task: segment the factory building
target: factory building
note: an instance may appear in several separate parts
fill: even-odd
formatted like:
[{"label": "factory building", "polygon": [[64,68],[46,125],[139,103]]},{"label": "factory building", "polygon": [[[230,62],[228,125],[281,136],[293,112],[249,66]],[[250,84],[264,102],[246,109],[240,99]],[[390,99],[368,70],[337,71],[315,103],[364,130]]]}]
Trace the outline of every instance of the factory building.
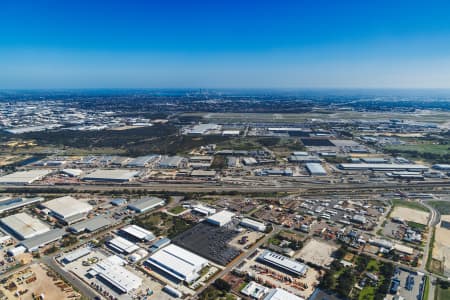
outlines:
[{"label": "factory building", "polygon": [[91,276],[96,276],[100,281],[105,281],[117,291],[123,294],[127,293],[140,287],[142,283],[142,278],[124,268],[123,266],[125,263],[120,259],[114,258],[114,256],[103,260],[98,263],[88,272]]},{"label": "factory building", "polygon": [[49,227],[38,219],[34,218],[29,215],[25,213],[17,213],[19,214],[12,215],[5,217],[0,220],[3,226],[15,235],[22,240],[31,238],[38,235],[48,232],[50,229]]},{"label": "factory building", "polygon": [[107,244],[110,248],[119,253],[127,254],[127,255],[139,249],[139,246],[126,239],[122,237],[116,237],[107,242]]},{"label": "factory building", "polygon": [[207,218],[207,222],[213,224],[213,225],[221,227],[231,222],[233,217],[235,216],[235,214],[231,212],[225,210],[214,214]]},{"label": "factory building", "polygon": [[305,264],[298,262],[287,257],[267,250],[263,250],[265,251],[257,258],[259,261],[283,270],[291,274],[301,276],[305,276],[308,268]]},{"label": "factory building", "polygon": [[119,230],[119,233],[124,236],[128,238],[129,237],[137,241],[147,242],[152,241],[156,238],[154,234],[151,232],[139,226],[135,225],[127,225]]},{"label": "factory building", "polygon": [[266,226],[264,223],[260,222],[248,218],[244,218],[240,221],[240,225],[244,227],[246,227],[252,229],[256,231],[264,232],[266,230]]},{"label": "factory building", "polygon": [[79,169],[64,169],[60,171],[60,173],[70,177],[79,177],[84,174],[83,170]]},{"label": "factory building", "polygon": [[315,176],[323,176],[327,175],[327,173],[326,171],[320,163],[307,163],[305,166],[310,175]]},{"label": "factory building", "polygon": [[44,169],[36,169],[34,170],[22,171],[16,172],[0,177],[0,186],[1,184],[8,185],[25,185],[30,184],[36,181],[41,180],[46,176],[53,172],[52,170]]},{"label": "factory building", "polygon": [[205,259],[193,253],[173,244],[171,244],[154,253],[145,263],[152,268],[155,268],[167,275],[172,279],[179,282],[184,281],[188,283],[192,282],[200,276],[199,273],[202,269],[208,265],[208,261]]},{"label": "factory building", "polygon": [[436,164],[431,167],[436,170],[446,171],[450,171],[450,164]]},{"label": "factory building", "polygon": [[42,205],[51,211],[51,215],[58,219],[64,223],[69,225],[81,220],[85,218],[87,213],[91,211],[93,207],[87,203],[80,201],[76,199],[71,196],[66,196],[58,198],[46,202],[42,204]]},{"label": "factory building", "polygon": [[115,169],[111,170],[97,170],[89,174],[85,175],[82,179],[82,180],[87,181],[95,181],[110,182],[123,183],[132,181],[138,174],[139,172],[138,171],[134,171],[121,169]]},{"label": "factory building", "polygon": [[165,200],[157,197],[145,197],[130,203],[129,203],[127,207],[132,210],[137,211],[135,212],[141,213],[152,210],[152,209],[165,205]]}]

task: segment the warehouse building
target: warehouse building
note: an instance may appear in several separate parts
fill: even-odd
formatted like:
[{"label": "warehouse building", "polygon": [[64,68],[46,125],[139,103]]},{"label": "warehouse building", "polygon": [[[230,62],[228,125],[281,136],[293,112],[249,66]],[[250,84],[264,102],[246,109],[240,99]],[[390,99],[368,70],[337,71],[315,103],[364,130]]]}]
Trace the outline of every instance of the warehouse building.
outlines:
[{"label": "warehouse building", "polygon": [[327,173],[320,163],[308,163],[305,165],[308,172],[313,176],[323,176],[327,175]]},{"label": "warehouse building", "polygon": [[409,171],[425,171],[429,168],[423,165],[409,164],[386,164],[382,163],[378,164],[354,163],[343,163],[338,165],[339,168],[345,170],[362,170],[385,171],[402,171],[400,170]]},{"label": "warehouse building", "polygon": [[240,225],[244,227],[246,227],[252,229],[256,231],[264,232],[266,230],[266,226],[264,223],[256,221],[252,219],[247,218],[243,218],[240,222]]},{"label": "warehouse building", "polygon": [[89,272],[90,276],[95,276],[101,281],[105,281],[117,291],[120,293],[124,294],[137,289],[141,286],[142,282],[142,278],[124,268],[123,265],[123,260],[119,259],[112,259],[112,257],[108,257],[108,258],[101,261],[94,266]]},{"label": "warehouse building", "polygon": [[137,241],[147,242],[152,241],[156,238],[154,234],[151,232],[139,226],[135,225],[129,225],[120,229],[119,232],[122,235],[127,238],[131,238]]},{"label": "warehouse building", "polygon": [[267,250],[263,250],[265,251],[257,258],[259,261],[283,270],[291,274],[301,276],[305,276],[308,268],[305,264],[298,262],[287,257]]},{"label": "warehouse building", "polygon": [[91,233],[107,227],[113,224],[113,221],[110,219],[100,215],[77,223],[70,226],[69,229],[72,232],[77,234],[84,233],[84,232]]},{"label": "warehouse building", "polygon": [[120,237],[116,237],[107,242],[108,246],[115,251],[122,254],[130,254],[139,249],[139,246],[124,238]]},{"label": "warehouse building", "polygon": [[110,170],[104,169],[102,170],[97,170],[91,173],[84,176],[83,179],[85,181],[95,181],[112,182],[123,183],[132,181],[138,174],[140,172],[136,171],[120,169],[114,169]]},{"label": "warehouse building", "polygon": [[233,217],[235,216],[235,214],[231,212],[224,210],[212,215],[211,216],[207,218],[207,222],[216,226],[222,227],[223,226],[231,222]]},{"label": "warehouse building", "polygon": [[192,282],[200,276],[199,273],[202,269],[208,265],[208,261],[205,259],[193,253],[173,244],[170,244],[153,254],[146,262],[147,265],[160,271],[167,275],[172,279],[179,282],[184,281],[188,283]]},{"label": "warehouse building", "polygon": [[208,134],[212,131],[217,131],[221,129],[221,126],[217,124],[209,123],[205,124],[199,124],[192,127],[187,133],[189,135],[197,135],[195,136]]},{"label": "warehouse building", "polygon": [[63,236],[67,234],[67,232],[63,229],[53,229],[43,234],[38,235],[20,242],[20,245],[24,246],[27,250],[29,252],[31,252],[37,250],[41,247],[43,247],[51,243],[61,239]]},{"label": "warehouse building", "polygon": [[5,217],[0,220],[3,226],[15,235],[22,240],[31,238],[38,235],[48,232],[50,229],[49,227],[38,219],[34,218],[29,215],[25,213],[20,213]]},{"label": "warehouse building", "polygon": [[206,216],[212,215],[216,213],[216,209],[208,206],[205,206],[201,204],[197,204],[192,206],[192,211],[199,214]]},{"label": "warehouse building", "polygon": [[64,169],[59,172],[70,177],[79,177],[84,174],[83,170],[79,169]]},{"label": "warehouse building", "polygon": [[69,253],[68,253],[63,257],[62,261],[66,264],[72,263],[80,258],[85,256],[91,253],[91,249],[88,247],[82,247],[80,248],[75,250]]},{"label": "warehouse building", "polygon": [[450,164],[436,164],[431,167],[434,169],[444,171],[450,171]]},{"label": "warehouse building", "polygon": [[297,296],[291,293],[280,288],[274,288],[268,293],[264,299],[265,300],[304,300],[304,298]]},{"label": "warehouse building", "polygon": [[128,167],[145,167],[157,161],[160,157],[160,155],[145,155],[147,156],[143,156],[135,158],[130,161],[125,165]]},{"label": "warehouse building", "polygon": [[185,158],[178,156],[174,156],[170,157],[163,157],[159,163],[159,168],[166,169],[175,169],[180,167],[186,160]]},{"label": "warehouse building", "polygon": [[157,197],[145,197],[130,203],[129,203],[127,207],[132,210],[137,211],[135,212],[141,213],[152,210],[153,209],[165,205],[165,200]]},{"label": "warehouse building", "polygon": [[25,185],[30,184],[36,181],[41,180],[46,176],[53,172],[52,170],[44,169],[37,169],[33,170],[23,171],[16,172],[0,177],[0,184],[9,185]]},{"label": "warehouse building", "polygon": [[216,175],[217,174],[216,171],[212,170],[193,170],[190,175],[190,176],[195,177],[210,178],[214,178]]},{"label": "warehouse building", "polygon": [[42,205],[51,211],[51,215],[58,219],[64,223],[69,225],[81,220],[85,218],[87,213],[91,211],[93,207],[87,203],[78,200],[71,196],[66,196],[58,198],[46,202],[42,204]]},{"label": "warehouse building", "polygon": [[15,209],[28,205],[41,202],[45,199],[42,197],[24,198],[20,197],[14,198],[6,197],[0,200],[0,214],[8,211],[11,210]]}]

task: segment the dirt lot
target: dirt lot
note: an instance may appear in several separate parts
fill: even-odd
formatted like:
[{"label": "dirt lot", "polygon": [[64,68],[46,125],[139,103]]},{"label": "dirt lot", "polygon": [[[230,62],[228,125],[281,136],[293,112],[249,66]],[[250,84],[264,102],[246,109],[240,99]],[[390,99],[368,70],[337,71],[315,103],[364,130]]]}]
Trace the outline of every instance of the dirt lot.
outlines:
[{"label": "dirt lot", "polygon": [[18,299],[15,295],[18,292],[23,293],[19,299],[33,299],[32,294],[39,295],[43,294],[46,299],[79,299],[82,297],[68,285],[54,275],[52,271],[48,272],[46,265],[34,264],[22,271],[15,274],[8,278],[7,282],[3,285],[0,286],[0,290],[4,293],[7,299]]},{"label": "dirt lot", "polygon": [[[433,248],[433,252],[432,255],[433,259],[439,260],[441,263],[444,262],[443,270],[445,275],[450,276],[450,230],[442,227],[438,225],[435,232],[435,240]],[[449,221],[450,223],[450,215],[442,215],[440,220]]]},{"label": "dirt lot", "polygon": [[325,242],[313,239],[312,239],[301,249],[299,253],[295,255],[295,257],[318,266],[328,266],[333,260],[331,254],[339,248],[335,245]]},{"label": "dirt lot", "polygon": [[[234,247],[241,250],[246,249],[244,248],[250,246],[253,244],[258,240],[264,236],[264,234],[260,232],[251,231],[247,230],[248,231],[244,231],[230,241],[229,244]],[[238,242],[245,236],[247,237],[247,241],[242,244]]]},{"label": "dirt lot", "polygon": [[392,218],[397,217],[402,219],[406,221],[410,221],[425,225],[427,225],[428,221],[429,213],[427,212],[422,211],[405,207],[400,206],[396,206],[398,207],[395,207],[390,216]]}]

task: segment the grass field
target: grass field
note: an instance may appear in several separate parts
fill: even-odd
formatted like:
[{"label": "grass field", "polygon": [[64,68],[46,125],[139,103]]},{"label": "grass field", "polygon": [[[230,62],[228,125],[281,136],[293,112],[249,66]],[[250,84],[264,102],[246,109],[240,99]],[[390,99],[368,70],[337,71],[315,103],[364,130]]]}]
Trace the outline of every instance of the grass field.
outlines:
[{"label": "grass field", "polygon": [[[435,300],[446,300],[450,299],[450,288],[443,288],[439,285],[436,286]],[[431,300],[433,299],[428,299]]]},{"label": "grass field", "polygon": [[390,150],[395,150],[400,152],[404,152],[415,151],[421,154],[427,153],[439,155],[444,155],[450,152],[450,145],[444,145],[428,143],[419,143],[417,144],[395,145],[390,145],[385,147],[385,149]]},{"label": "grass field", "polygon": [[437,210],[440,214],[445,215],[450,214],[450,202],[442,201],[430,201],[429,204]]}]

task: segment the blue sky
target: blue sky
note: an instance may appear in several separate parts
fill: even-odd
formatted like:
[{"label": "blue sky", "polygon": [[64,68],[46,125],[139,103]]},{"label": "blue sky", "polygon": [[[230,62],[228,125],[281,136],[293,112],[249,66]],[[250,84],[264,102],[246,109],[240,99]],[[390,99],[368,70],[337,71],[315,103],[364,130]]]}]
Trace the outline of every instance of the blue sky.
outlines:
[{"label": "blue sky", "polygon": [[83,0],[63,1],[41,1],[1,0],[0,5],[0,88],[159,88],[163,87],[250,88],[450,88],[450,2],[446,1],[384,0],[363,1],[309,0],[283,1],[233,1],[176,1],[172,0],[150,1]]}]

